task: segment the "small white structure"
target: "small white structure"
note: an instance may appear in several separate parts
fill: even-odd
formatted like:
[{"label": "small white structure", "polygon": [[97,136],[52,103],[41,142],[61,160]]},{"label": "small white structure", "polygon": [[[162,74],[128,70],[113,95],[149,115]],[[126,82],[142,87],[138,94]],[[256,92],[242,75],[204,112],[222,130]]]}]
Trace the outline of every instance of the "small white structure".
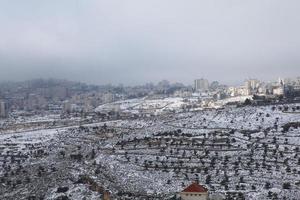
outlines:
[{"label": "small white structure", "polygon": [[280,86],[273,89],[273,94],[276,95],[284,95],[284,87],[282,86]]},{"label": "small white structure", "polygon": [[203,186],[198,184],[198,183],[195,182],[186,188],[181,192],[180,193],[181,200],[208,200],[208,189]]}]

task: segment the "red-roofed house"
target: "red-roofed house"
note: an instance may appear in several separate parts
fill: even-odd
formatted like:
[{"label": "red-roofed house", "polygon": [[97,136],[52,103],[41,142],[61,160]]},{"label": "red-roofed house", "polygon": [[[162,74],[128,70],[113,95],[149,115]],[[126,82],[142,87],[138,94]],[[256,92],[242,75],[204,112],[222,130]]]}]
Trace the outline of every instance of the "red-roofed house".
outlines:
[{"label": "red-roofed house", "polygon": [[180,194],[181,199],[184,200],[208,200],[208,189],[203,186],[198,184],[198,183],[195,182],[193,183],[182,191]]}]

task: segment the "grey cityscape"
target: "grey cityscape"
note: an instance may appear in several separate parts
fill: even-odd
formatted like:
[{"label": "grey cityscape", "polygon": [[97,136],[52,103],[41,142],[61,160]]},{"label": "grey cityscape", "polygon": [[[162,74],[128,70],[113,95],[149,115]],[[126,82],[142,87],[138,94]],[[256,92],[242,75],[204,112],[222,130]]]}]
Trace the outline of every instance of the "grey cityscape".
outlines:
[{"label": "grey cityscape", "polygon": [[186,1],[174,0],[128,0],[98,0],[4,1],[0,1],[0,200],[300,200],[300,13],[300,2],[293,0],[286,1],[274,0],[225,0],[221,1],[197,0]]}]

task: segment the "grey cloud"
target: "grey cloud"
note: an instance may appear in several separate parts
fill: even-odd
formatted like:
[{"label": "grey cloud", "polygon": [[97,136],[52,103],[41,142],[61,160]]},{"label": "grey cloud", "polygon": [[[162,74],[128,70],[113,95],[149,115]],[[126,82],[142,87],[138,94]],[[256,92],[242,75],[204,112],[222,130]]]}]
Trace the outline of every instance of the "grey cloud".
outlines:
[{"label": "grey cloud", "polygon": [[235,0],[196,0],[187,1],[173,0],[160,1],[132,0],[127,1],[117,0],[106,1],[96,0],[76,1],[72,0],[48,1],[29,0],[20,2],[12,1],[0,2],[0,79],[20,80],[39,77],[47,77],[64,78],[100,84],[114,83],[136,84],[164,79],[191,83],[194,78],[205,77],[212,80],[216,79],[227,83],[251,77],[266,79],[274,79],[280,76],[295,76],[300,75],[299,59],[300,45],[300,16],[298,12],[300,5],[299,1],[293,0],[285,2],[278,0],[247,0],[243,1]]}]

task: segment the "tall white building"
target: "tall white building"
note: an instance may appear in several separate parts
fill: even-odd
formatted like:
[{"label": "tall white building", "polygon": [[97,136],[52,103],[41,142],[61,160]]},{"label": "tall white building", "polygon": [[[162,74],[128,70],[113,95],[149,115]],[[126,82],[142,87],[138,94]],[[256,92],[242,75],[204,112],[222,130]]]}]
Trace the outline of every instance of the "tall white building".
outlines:
[{"label": "tall white building", "polygon": [[72,110],[72,105],[70,101],[67,100],[63,102],[63,112],[68,113],[70,113]]},{"label": "tall white building", "polygon": [[247,89],[254,90],[258,88],[260,83],[260,81],[256,79],[250,79],[245,82],[245,86]]},{"label": "tall white building", "polygon": [[6,106],[5,102],[1,101],[0,102],[0,118],[4,118],[7,117],[7,113]]},{"label": "tall white building", "polygon": [[209,83],[207,79],[196,79],[194,82],[194,87],[195,91],[205,91],[209,89]]}]

